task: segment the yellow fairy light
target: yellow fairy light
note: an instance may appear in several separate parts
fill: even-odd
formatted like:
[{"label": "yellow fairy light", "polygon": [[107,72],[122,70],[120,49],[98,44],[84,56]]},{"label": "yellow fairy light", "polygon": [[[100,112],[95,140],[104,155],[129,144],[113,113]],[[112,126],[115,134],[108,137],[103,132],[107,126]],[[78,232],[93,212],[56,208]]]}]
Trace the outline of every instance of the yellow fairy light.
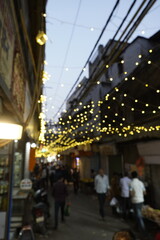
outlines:
[{"label": "yellow fairy light", "polygon": [[150,85],[146,84],[145,83],[145,87],[148,87]]},{"label": "yellow fairy light", "polygon": [[127,94],[125,92],[124,97],[127,97]]},{"label": "yellow fairy light", "polygon": [[121,106],[124,106],[124,103],[121,103]]},{"label": "yellow fairy light", "polygon": [[124,74],[127,75],[128,73],[129,72],[125,71]]},{"label": "yellow fairy light", "polygon": [[121,63],[124,64],[124,60],[121,60]]},{"label": "yellow fairy light", "polygon": [[150,48],[149,53],[152,53],[154,51],[151,49]]},{"label": "yellow fairy light", "polygon": [[114,100],[116,100],[116,97],[111,98]]},{"label": "yellow fairy light", "polygon": [[100,81],[97,81],[98,86],[100,83]]},{"label": "yellow fairy light", "polygon": [[136,62],[135,65],[138,66],[139,64],[139,62]]},{"label": "yellow fairy light", "polygon": [[109,68],[109,65],[107,63],[106,68]]},{"label": "yellow fairy light", "polygon": [[117,92],[120,90],[116,87],[115,90]]},{"label": "yellow fairy light", "polygon": [[154,115],[156,112],[154,109],[153,111]]},{"label": "yellow fairy light", "polygon": [[109,109],[112,107],[108,106],[108,110]]},{"label": "yellow fairy light", "polygon": [[132,81],[136,80],[135,79],[135,77],[132,77]]},{"label": "yellow fairy light", "polygon": [[138,101],[136,98],[135,100],[136,104]]},{"label": "yellow fairy light", "polygon": [[123,121],[125,121],[125,118],[122,118]]},{"label": "yellow fairy light", "polygon": [[78,84],[79,89],[81,86],[81,84]]},{"label": "yellow fairy light", "polygon": [[138,57],[138,58],[142,58],[142,57],[141,53]]},{"label": "yellow fairy light", "polygon": [[150,104],[145,104],[146,107],[150,106],[148,105]]},{"label": "yellow fairy light", "polygon": [[160,90],[156,90],[157,93],[160,93]]},{"label": "yellow fairy light", "polygon": [[148,64],[151,64],[151,61],[148,61]]},{"label": "yellow fairy light", "polygon": [[128,78],[126,76],[125,81],[128,81]]},{"label": "yellow fairy light", "polygon": [[145,111],[143,109],[142,114],[145,114]]},{"label": "yellow fairy light", "polygon": [[118,116],[118,113],[115,113],[115,116]]},{"label": "yellow fairy light", "polygon": [[113,81],[113,78],[110,78],[110,81]]},{"label": "yellow fairy light", "polygon": [[136,109],[132,108],[131,107],[131,111],[134,111]]},{"label": "yellow fairy light", "polygon": [[43,32],[45,31],[39,31],[36,37],[36,42],[40,45],[44,45],[48,39],[47,35]]}]

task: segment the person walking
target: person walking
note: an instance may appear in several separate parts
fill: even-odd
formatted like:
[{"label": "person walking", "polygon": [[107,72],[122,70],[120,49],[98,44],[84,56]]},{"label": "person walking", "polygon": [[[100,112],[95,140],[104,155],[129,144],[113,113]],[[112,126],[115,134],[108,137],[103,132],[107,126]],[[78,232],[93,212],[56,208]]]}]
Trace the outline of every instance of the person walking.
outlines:
[{"label": "person walking", "polygon": [[[110,182],[110,187],[109,196],[111,200],[110,204],[112,208],[112,214],[116,216],[117,216],[118,212],[117,213],[117,208],[119,204],[120,200],[120,193],[119,178],[119,174],[116,172],[114,172]],[[113,202],[114,198],[116,202],[113,205]],[[112,205],[111,203],[112,201]]]},{"label": "person walking", "polygon": [[108,176],[104,174],[104,173],[103,169],[100,169],[98,175],[96,175],[94,183],[95,185],[95,189],[98,197],[99,205],[99,210],[100,216],[101,216],[103,221],[105,220],[104,217],[105,217],[104,208],[105,201],[108,188],[109,188],[109,185]]},{"label": "person walking", "polygon": [[79,172],[76,167],[73,172],[72,179],[73,177],[73,183],[74,193],[77,194],[78,194],[79,187],[79,183],[80,177]]},{"label": "person walking", "polygon": [[121,205],[123,217],[125,219],[129,216],[130,204],[131,206],[130,199],[130,188],[131,180],[128,176],[128,172],[125,172],[124,176],[120,179],[120,183],[121,195]]},{"label": "person walking", "polygon": [[55,200],[55,214],[54,212],[55,220],[55,224],[54,229],[56,230],[58,227],[58,221],[59,209],[61,209],[61,221],[63,222],[65,221],[64,216],[64,211],[66,198],[68,194],[67,187],[64,182],[64,180],[63,175],[59,175],[59,177],[57,181],[53,186],[53,196]]},{"label": "person walking", "polygon": [[136,219],[136,221],[140,231],[141,232],[142,232],[144,236],[146,231],[145,225],[143,219],[142,212],[141,212],[144,200],[144,194],[146,193],[144,184],[143,183],[143,182],[138,179],[138,175],[136,171],[131,172],[132,180],[130,184],[130,188],[131,200],[134,212]]}]

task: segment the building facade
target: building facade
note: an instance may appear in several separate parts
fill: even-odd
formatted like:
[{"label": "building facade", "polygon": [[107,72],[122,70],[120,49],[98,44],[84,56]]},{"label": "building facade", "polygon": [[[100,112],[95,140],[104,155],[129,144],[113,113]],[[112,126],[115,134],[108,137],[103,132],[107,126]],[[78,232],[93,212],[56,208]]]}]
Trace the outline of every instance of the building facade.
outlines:
[{"label": "building facade", "polygon": [[[159,51],[160,33],[158,32],[149,38],[138,37],[130,43],[126,44],[125,48],[119,49],[119,54],[115,56],[112,53],[117,43],[116,41],[110,41],[104,46],[99,46],[96,56],[90,61],[89,68],[89,77],[83,79],[68,100],[67,105],[67,112],[63,114],[59,121],[61,141],[60,141],[64,155],[73,152],[75,156],[80,158],[80,162],[81,178],[90,178],[90,169],[97,171],[99,167],[104,168],[110,179],[115,171],[121,174],[126,170],[130,172],[136,169],[148,188],[155,196],[153,205],[159,207],[158,199],[159,193],[156,182],[159,172],[159,134],[160,127],[159,122],[160,107],[159,102],[160,87],[159,78]],[[150,153],[147,149],[153,149]]]},{"label": "building facade", "polygon": [[[41,110],[38,101],[42,92],[42,77],[44,62],[44,46],[40,46],[36,41],[36,37],[40,30],[41,31],[45,32],[45,12],[46,2],[45,0],[39,1],[16,1],[18,0],[11,1],[9,0],[5,1],[1,0],[0,3],[0,122],[19,124],[23,127],[23,132],[21,140],[15,143],[15,142],[8,139],[0,139],[0,220],[0,239],[11,239],[15,229],[23,222],[23,209],[20,210],[20,216],[15,216],[14,215],[14,199],[16,199],[19,190],[21,179],[29,177],[29,162],[31,146],[31,143],[38,141],[40,126],[38,118]],[[19,217],[20,221],[15,223],[12,222],[12,218],[16,219],[16,217]]]}]

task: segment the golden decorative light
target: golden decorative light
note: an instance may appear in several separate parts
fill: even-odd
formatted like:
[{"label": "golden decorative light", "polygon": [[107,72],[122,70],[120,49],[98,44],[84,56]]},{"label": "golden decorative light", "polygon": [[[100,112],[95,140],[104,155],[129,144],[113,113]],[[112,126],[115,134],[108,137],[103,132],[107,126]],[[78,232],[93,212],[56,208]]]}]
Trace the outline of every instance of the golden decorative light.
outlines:
[{"label": "golden decorative light", "polygon": [[43,32],[45,31],[39,31],[36,37],[36,42],[40,45],[44,45],[48,39],[47,35]]}]

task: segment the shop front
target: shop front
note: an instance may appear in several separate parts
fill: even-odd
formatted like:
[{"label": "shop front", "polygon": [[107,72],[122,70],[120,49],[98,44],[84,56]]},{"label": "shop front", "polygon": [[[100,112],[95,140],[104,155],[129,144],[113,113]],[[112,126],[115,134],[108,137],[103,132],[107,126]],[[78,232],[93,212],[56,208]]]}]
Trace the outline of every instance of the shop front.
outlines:
[{"label": "shop front", "polygon": [[145,165],[144,170],[145,180],[147,184],[150,188],[150,205],[155,208],[159,208],[160,210],[160,201],[159,203],[160,196],[160,192],[159,188],[160,184],[160,177],[159,179],[160,173],[160,141],[158,140],[154,140],[156,141],[141,142],[137,144],[138,151],[140,155],[144,159],[144,163]]},{"label": "shop front", "polygon": [[[15,147],[15,139],[20,139],[22,134],[22,126],[16,124],[4,123],[1,122],[0,125],[0,220],[1,218],[0,225],[0,239],[6,239],[6,240],[10,239],[10,228],[12,209],[12,202],[13,178],[14,167]],[[15,130],[15,127],[17,131],[13,131]]]}]

